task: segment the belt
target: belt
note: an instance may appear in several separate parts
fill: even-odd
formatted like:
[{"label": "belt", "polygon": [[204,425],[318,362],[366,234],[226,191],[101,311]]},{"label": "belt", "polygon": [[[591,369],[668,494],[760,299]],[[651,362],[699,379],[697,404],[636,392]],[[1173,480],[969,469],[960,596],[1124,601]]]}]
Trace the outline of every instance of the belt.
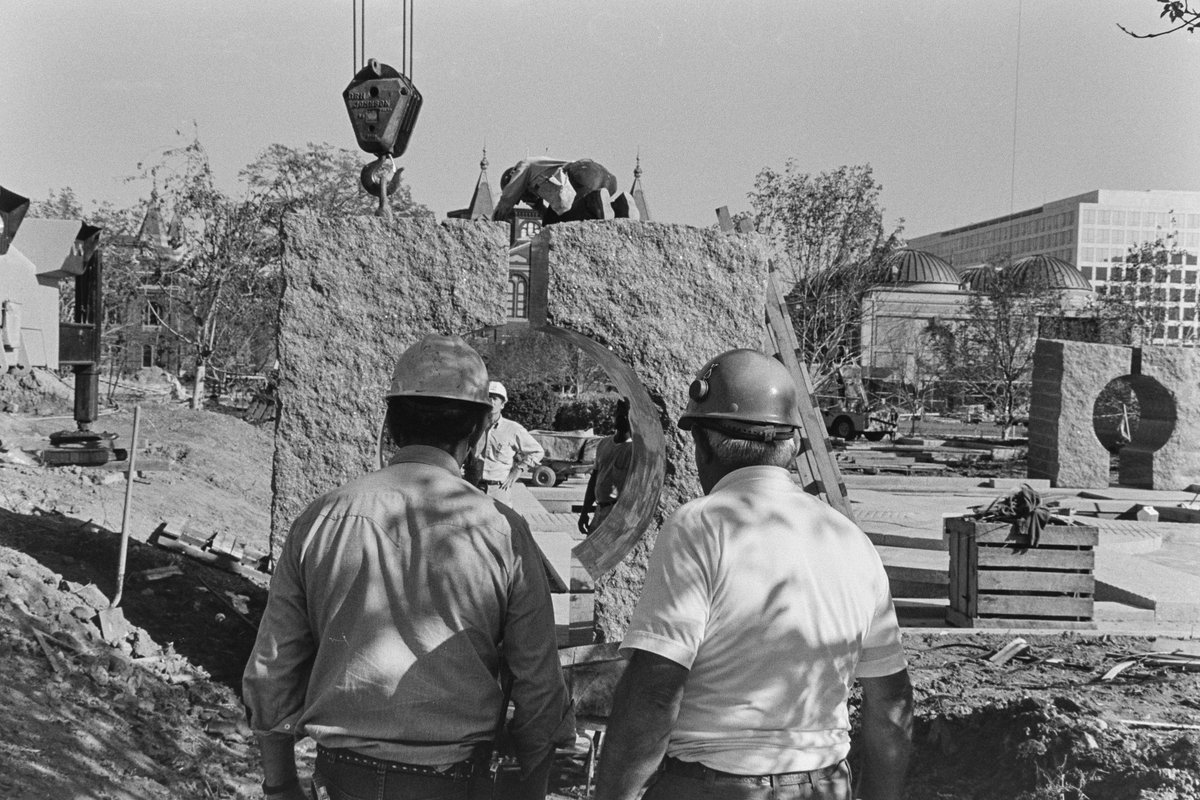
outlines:
[{"label": "belt", "polygon": [[488,480],[480,480],[478,485],[482,487],[491,486],[497,486],[501,485],[502,481]]},{"label": "belt", "polygon": [[471,759],[459,762],[446,767],[438,767],[430,765],[419,765],[378,759],[360,754],[350,750],[341,748],[327,748],[317,745],[317,759],[335,763],[347,764],[373,770],[431,777],[438,777],[456,781],[470,779],[481,759]]},{"label": "belt", "polygon": [[814,770],[763,775],[748,775],[724,772],[710,768],[698,762],[683,761],[672,757],[666,757],[663,763],[663,772],[704,781],[720,782],[737,781],[781,785],[815,784],[836,774],[842,766],[842,762]]}]

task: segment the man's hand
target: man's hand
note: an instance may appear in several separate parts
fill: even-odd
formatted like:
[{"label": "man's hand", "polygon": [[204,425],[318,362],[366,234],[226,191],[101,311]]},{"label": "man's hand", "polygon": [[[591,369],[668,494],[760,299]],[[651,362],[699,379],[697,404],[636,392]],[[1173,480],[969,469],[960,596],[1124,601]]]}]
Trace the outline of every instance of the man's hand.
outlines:
[{"label": "man's hand", "polygon": [[590,511],[582,511],[578,519],[578,530],[585,536],[589,534]]}]

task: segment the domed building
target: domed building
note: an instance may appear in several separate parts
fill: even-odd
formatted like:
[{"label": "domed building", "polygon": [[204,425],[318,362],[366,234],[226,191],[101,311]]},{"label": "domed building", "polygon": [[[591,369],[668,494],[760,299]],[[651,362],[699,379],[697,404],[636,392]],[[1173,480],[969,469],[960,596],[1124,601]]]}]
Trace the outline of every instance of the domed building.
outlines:
[{"label": "domed building", "polygon": [[1078,269],[1065,260],[1045,254],[1027,256],[1000,270],[990,265],[974,265],[959,271],[942,259],[928,252],[907,248],[896,251],[883,265],[876,284],[864,294],[861,335],[863,376],[866,381],[919,383],[928,378],[921,373],[936,373],[940,366],[939,347],[953,337],[955,328],[967,315],[971,294],[990,291],[1002,278],[1021,288],[1058,293],[1066,316],[1074,316],[1087,305],[1093,295],[1092,287]]},{"label": "domed building", "polygon": [[861,339],[863,376],[866,381],[913,382],[922,350],[928,349],[930,337],[945,335],[949,331],[948,323],[961,318],[968,294],[961,287],[961,275],[943,259],[923,251],[905,248],[896,251],[882,265],[878,282],[863,295]]}]

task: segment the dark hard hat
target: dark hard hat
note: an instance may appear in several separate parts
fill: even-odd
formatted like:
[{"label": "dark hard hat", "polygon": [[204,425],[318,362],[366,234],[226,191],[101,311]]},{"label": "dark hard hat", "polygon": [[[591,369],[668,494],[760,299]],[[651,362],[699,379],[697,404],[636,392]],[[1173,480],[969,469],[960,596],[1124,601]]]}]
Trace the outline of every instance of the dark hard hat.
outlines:
[{"label": "dark hard hat", "polygon": [[787,368],[777,360],[758,351],[749,349],[735,349],[722,354],[707,362],[689,388],[689,403],[678,424],[681,429],[689,430],[694,426],[715,428],[734,438],[770,441],[790,438],[801,425],[797,404],[797,388]]},{"label": "dark hard hat", "polygon": [[461,337],[435,334],[429,334],[408,348],[398,359],[386,397],[399,396],[437,398],[464,401],[491,408],[488,392],[488,373],[482,358]]}]

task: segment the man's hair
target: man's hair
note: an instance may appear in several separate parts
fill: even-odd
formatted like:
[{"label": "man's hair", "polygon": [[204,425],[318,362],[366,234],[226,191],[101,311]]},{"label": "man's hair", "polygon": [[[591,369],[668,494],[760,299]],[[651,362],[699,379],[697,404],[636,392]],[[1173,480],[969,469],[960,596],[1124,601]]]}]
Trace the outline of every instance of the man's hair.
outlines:
[{"label": "man's hair", "polygon": [[400,446],[419,444],[434,446],[453,446],[469,438],[490,412],[490,408],[474,403],[449,399],[402,396],[394,396],[387,399],[387,423],[392,439]]},{"label": "man's hair", "polygon": [[796,455],[796,444],[794,439],[769,441],[738,439],[714,429],[697,425],[692,428],[692,435],[712,452],[719,463],[731,470],[751,466],[775,466],[789,468]]}]

